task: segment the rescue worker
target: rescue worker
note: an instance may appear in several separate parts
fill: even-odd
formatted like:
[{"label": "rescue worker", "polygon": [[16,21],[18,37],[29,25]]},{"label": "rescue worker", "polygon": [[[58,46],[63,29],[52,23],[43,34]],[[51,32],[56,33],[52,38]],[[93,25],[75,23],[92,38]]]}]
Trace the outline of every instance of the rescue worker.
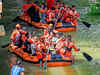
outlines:
[{"label": "rescue worker", "polygon": [[45,28],[43,32],[43,37],[46,39],[50,38],[50,34],[52,34],[53,30],[53,24],[49,24],[48,28]]},{"label": "rescue worker", "polygon": [[36,54],[36,48],[34,40],[34,37],[32,37],[31,41],[32,39],[31,46],[31,52],[34,57]]},{"label": "rescue worker", "polygon": [[38,1],[35,2],[31,4],[33,5],[27,10],[27,12],[31,18],[31,21],[40,22],[40,18],[39,11],[40,7],[36,4],[38,4]]},{"label": "rescue worker", "polygon": [[55,20],[57,19],[55,19],[56,15],[55,12],[55,8],[53,7],[52,6],[51,10],[48,15],[48,24],[53,24],[54,25],[55,24]]},{"label": "rescue worker", "polygon": [[56,35],[52,38],[52,42],[54,43],[55,46],[57,44],[60,38],[60,35],[59,34],[55,34]]},{"label": "rescue worker", "polygon": [[54,7],[55,3],[55,0],[47,0],[47,8],[50,9],[53,7]]},{"label": "rescue worker", "polygon": [[72,21],[71,20],[71,16],[70,12],[72,11],[70,7],[65,8],[67,9],[64,14],[64,17],[62,17],[62,21],[65,26],[66,24],[67,23],[71,23]]},{"label": "rescue worker", "polygon": [[74,49],[74,51],[78,52],[76,51],[80,51],[80,49],[76,47],[73,41],[72,42],[72,38],[71,35],[68,35],[67,38],[67,40],[64,44],[65,50],[66,50],[64,54],[64,56],[68,56],[69,57],[73,56],[72,53],[72,49]]},{"label": "rescue worker", "polygon": [[47,8],[43,5],[41,5],[40,12],[41,15],[40,16],[41,19],[40,22],[45,23],[46,23],[46,11],[48,11],[44,8]]},{"label": "rescue worker", "polygon": [[28,15],[27,12],[28,9],[30,9],[28,8],[32,6],[32,4],[28,2],[29,3],[24,4],[24,5],[22,9],[22,10],[24,13],[24,15]]},{"label": "rescue worker", "polygon": [[71,16],[71,20],[72,24],[77,25],[77,21],[79,16],[79,14],[76,10],[75,5],[72,5],[72,10],[69,12]]},{"label": "rescue worker", "polygon": [[31,46],[31,52],[34,57],[36,55],[36,51],[40,50],[38,49],[38,45],[39,43],[36,36],[32,37],[32,39],[30,40]]},{"label": "rescue worker", "polygon": [[21,41],[22,34],[26,34],[27,33],[23,30],[21,28],[20,24],[16,24],[16,30],[13,31],[11,36],[11,40],[12,40],[14,45],[19,47],[19,49],[22,45],[22,39]]}]

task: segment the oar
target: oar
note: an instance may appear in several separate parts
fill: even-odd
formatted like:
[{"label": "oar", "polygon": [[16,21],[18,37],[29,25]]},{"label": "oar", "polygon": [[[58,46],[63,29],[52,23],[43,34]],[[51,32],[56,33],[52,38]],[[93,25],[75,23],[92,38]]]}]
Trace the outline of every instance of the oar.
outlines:
[{"label": "oar", "polygon": [[88,53],[84,52],[82,52],[82,53],[86,60],[87,58],[88,61],[92,61],[93,57],[92,59],[92,55],[91,57]]},{"label": "oar", "polygon": [[5,48],[9,46],[10,43],[8,43],[6,44],[1,46],[1,48]]},{"label": "oar", "polygon": [[90,28],[91,26],[91,24],[85,21],[82,21],[81,19],[77,19],[84,24],[87,28]]}]

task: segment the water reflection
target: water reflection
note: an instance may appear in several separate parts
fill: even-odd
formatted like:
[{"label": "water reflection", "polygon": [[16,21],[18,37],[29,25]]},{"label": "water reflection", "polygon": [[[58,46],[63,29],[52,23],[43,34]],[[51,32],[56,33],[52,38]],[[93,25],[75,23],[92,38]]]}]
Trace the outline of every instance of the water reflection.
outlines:
[{"label": "water reflection", "polygon": [[34,67],[30,69],[30,73],[26,74],[29,75],[78,75],[77,72],[74,67],[70,66],[66,66],[68,67],[50,67],[46,69],[48,70],[45,71],[42,69],[38,67],[39,68],[34,68]]}]

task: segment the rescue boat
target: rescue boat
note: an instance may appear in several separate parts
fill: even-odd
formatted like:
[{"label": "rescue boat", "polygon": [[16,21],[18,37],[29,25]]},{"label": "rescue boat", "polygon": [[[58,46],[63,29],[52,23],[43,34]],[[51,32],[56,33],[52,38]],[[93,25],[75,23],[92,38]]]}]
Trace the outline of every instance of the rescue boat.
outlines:
[{"label": "rescue boat", "polygon": [[76,25],[74,25],[68,22],[67,23],[63,23],[59,22],[58,24],[57,22],[56,29],[55,27],[56,31],[63,32],[69,32],[76,31],[77,30]]},{"label": "rescue boat", "polygon": [[31,21],[31,19],[29,15],[22,14],[24,15],[22,15],[17,18],[31,25],[41,29],[41,28],[44,29],[42,28],[47,28],[48,26],[48,24],[44,24],[41,22],[39,22]]},{"label": "rescue boat", "polygon": [[[63,32],[67,32],[76,31],[77,30],[76,25],[74,25],[68,22],[64,24],[61,22],[60,22],[56,24],[56,29],[55,27],[56,31]],[[19,16],[19,19],[32,25],[33,26],[34,26],[41,29],[48,28],[48,24],[44,24],[41,22],[37,22],[31,21],[31,18],[27,15],[21,15],[23,16]]]},{"label": "rescue boat", "polygon": [[[50,67],[64,66],[72,65],[72,58],[70,57],[65,57],[59,56],[55,54],[53,55],[49,55],[48,53],[48,57],[46,57],[43,59],[42,60],[43,62],[47,61],[47,66]],[[8,46],[9,50],[10,51],[14,53],[20,57],[25,61],[31,62],[35,65],[40,66],[40,60],[37,56],[33,56],[30,54],[26,52],[23,52],[25,51],[21,48],[16,48],[16,46],[15,46],[11,44],[11,45]]]}]

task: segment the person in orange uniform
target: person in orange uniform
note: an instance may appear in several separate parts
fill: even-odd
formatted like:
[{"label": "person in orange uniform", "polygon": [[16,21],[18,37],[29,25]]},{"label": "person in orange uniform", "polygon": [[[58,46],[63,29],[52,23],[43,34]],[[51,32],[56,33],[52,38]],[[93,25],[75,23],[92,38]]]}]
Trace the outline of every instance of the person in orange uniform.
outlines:
[{"label": "person in orange uniform", "polygon": [[53,24],[49,24],[49,27],[44,29],[43,34],[43,36],[45,39],[49,38],[49,37],[53,30]]},{"label": "person in orange uniform", "polygon": [[32,4],[28,2],[29,3],[24,4],[24,5],[22,9],[22,10],[24,13],[24,15],[28,15],[26,11],[29,9],[30,6],[31,8]]},{"label": "person in orange uniform", "polygon": [[40,51],[45,53],[46,51],[46,45],[45,38],[43,37],[40,38],[40,44],[39,42],[40,47]]},{"label": "person in orange uniform", "polygon": [[65,10],[64,17],[63,16],[62,20],[63,23],[67,23],[67,22],[71,23],[71,17],[70,13],[71,9],[70,7],[67,7],[66,12]]},{"label": "person in orange uniform", "polygon": [[46,11],[47,11],[45,6],[43,4],[41,5],[40,14],[41,14],[40,18],[41,18],[40,22],[45,23],[46,23],[45,19],[46,21]]},{"label": "person in orange uniform", "polygon": [[55,5],[55,0],[47,0],[47,8],[50,9]]},{"label": "person in orange uniform", "polygon": [[56,13],[55,12],[55,8],[53,7],[47,11],[47,18],[46,19],[47,23],[49,23],[50,25],[50,23],[54,24],[55,20]]},{"label": "person in orange uniform", "polygon": [[79,14],[76,10],[75,5],[72,5],[72,11],[71,9],[70,14],[72,17],[71,18],[72,24],[77,25],[77,21],[78,21]]},{"label": "person in orange uniform", "polygon": [[72,57],[73,56],[72,53],[72,49],[75,49],[73,50],[77,52],[80,51],[80,49],[76,47],[74,43],[71,39],[72,39],[71,35],[68,35],[67,40],[64,44],[65,50],[64,56]]},{"label": "person in orange uniform", "polygon": [[37,5],[38,3],[38,1],[35,2],[31,4],[33,5],[27,10],[27,12],[29,15],[31,19],[31,21],[39,22],[40,20],[39,9],[41,8]]},{"label": "person in orange uniform", "polygon": [[16,30],[14,30],[11,36],[11,40],[12,40],[14,45],[20,47],[22,46],[22,38],[21,40],[22,34],[26,34],[27,33],[23,30],[21,28],[20,24],[16,24]]}]

